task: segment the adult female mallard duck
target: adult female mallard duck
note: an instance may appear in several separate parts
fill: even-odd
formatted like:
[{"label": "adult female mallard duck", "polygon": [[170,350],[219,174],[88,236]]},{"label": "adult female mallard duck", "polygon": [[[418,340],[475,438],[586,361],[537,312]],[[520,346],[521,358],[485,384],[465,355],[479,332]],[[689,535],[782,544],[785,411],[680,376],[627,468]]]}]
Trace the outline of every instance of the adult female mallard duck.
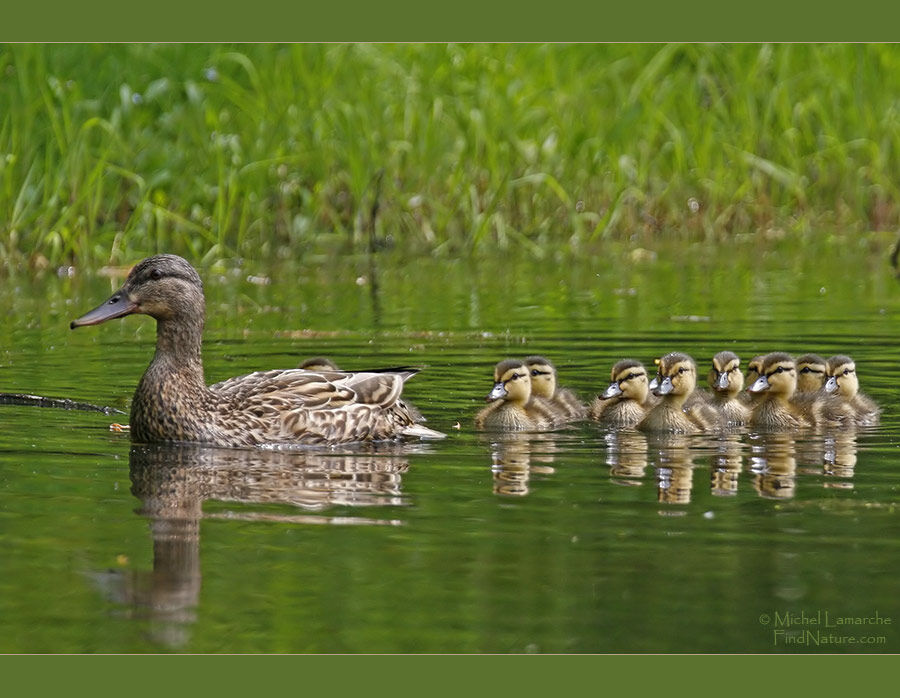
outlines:
[{"label": "adult female mallard duck", "polygon": [[708,375],[708,383],[712,391],[710,405],[721,413],[727,426],[736,426],[745,424],[748,420],[751,412],[749,407],[738,398],[744,386],[744,378],[740,368],[740,359],[736,353],[726,350],[718,353],[713,357],[711,370]]},{"label": "adult female mallard duck", "polygon": [[508,359],[497,363],[494,372],[494,386],[486,398],[491,404],[479,411],[475,417],[475,424],[477,428],[513,431],[535,431],[549,428],[558,423],[552,407],[543,400],[532,396],[531,377],[527,365],[522,361],[515,359]]},{"label": "adult female mallard duck", "polygon": [[868,426],[878,424],[880,416],[880,408],[871,398],[859,392],[859,383],[855,368],[855,362],[847,355],[834,355],[827,360],[825,390],[828,394],[837,396],[851,409],[854,423],[863,426]]},{"label": "adult female mallard duck", "polygon": [[612,367],[610,377],[611,382],[605,391],[594,399],[589,408],[589,417],[602,424],[614,427],[632,427],[638,424],[657,401],[650,396],[648,374],[642,363],[633,359],[625,359],[618,362]]},{"label": "adult female mallard duck", "polygon": [[131,436],[136,442],[195,442],[228,447],[303,444],[329,444],[390,439],[401,436],[441,438],[445,435],[416,423],[400,399],[404,382],[418,371],[414,369],[390,372],[313,372],[300,369],[260,371],[206,386],[201,355],[202,334],[205,318],[205,304],[202,282],[195,269],[181,257],[165,254],[144,259],[131,270],[125,282],[106,302],[71,323],[72,328],[100,323],[135,313],[150,315],[157,323],[156,353],[137,387],[131,407]]},{"label": "adult female mallard duck", "polygon": [[691,399],[696,387],[696,364],[689,355],[679,352],[672,352],[659,358],[657,382],[655,392],[661,399],[638,424],[637,428],[644,431],[652,431],[682,433],[689,433],[716,428],[721,424],[721,417],[710,406],[707,402],[699,398]]},{"label": "adult female mallard duck", "polygon": [[557,386],[557,372],[555,367],[546,357],[533,355],[525,358],[524,362],[530,372],[532,395],[546,401],[553,410],[556,416],[556,421],[567,421],[583,419],[586,413],[586,407],[571,390]]}]

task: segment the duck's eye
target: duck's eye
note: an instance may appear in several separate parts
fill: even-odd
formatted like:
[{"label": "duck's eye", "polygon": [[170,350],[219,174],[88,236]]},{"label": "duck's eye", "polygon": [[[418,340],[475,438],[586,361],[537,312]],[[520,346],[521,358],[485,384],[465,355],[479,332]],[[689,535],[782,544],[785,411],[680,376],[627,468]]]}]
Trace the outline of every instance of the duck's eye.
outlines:
[{"label": "duck's eye", "polygon": [[150,274],[150,278],[154,280],[158,280],[162,277],[162,273],[159,269],[155,268],[151,270]]},{"label": "duck's eye", "polygon": [[843,375],[848,375],[854,372],[853,371],[852,369],[845,369],[843,373]]},{"label": "duck's eye", "polygon": [[683,374],[687,369],[684,367],[680,367],[678,371],[678,374]]},{"label": "duck's eye", "polygon": [[775,374],[779,374],[784,372],[784,367],[780,366],[779,366],[771,373]]}]

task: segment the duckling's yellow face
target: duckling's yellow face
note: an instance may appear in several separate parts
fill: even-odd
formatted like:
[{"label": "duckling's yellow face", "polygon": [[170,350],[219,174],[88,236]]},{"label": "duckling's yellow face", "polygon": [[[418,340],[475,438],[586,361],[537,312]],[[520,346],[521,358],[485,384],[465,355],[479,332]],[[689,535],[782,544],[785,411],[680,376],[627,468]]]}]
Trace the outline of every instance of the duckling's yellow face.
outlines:
[{"label": "duckling's yellow face", "polygon": [[768,394],[790,398],[796,390],[797,381],[796,368],[794,361],[789,355],[779,353],[766,357],[762,367],[762,372],[758,379],[747,389],[751,392],[768,392]]},{"label": "duckling's yellow face", "polygon": [[494,376],[495,384],[485,401],[492,402],[500,399],[522,406],[528,402],[531,396],[531,383],[528,369],[524,363],[512,361],[504,361],[497,365]]},{"label": "duckling's yellow face", "polygon": [[820,357],[812,355],[806,355],[798,359],[796,363],[797,377],[797,392],[815,392],[819,390],[824,386],[826,378],[826,362]]},{"label": "duckling's yellow face", "polygon": [[659,368],[659,375],[660,381],[655,394],[662,396],[670,395],[679,397],[691,395],[696,386],[696,368],[692,359],[682,354],[668,355],[661,360]]},{"label": "duckling's yellow face", "polygon": [[605,400],[615,397],[633,400],[642,403],[646,401],[649,391],[649,383],[647,373],[642,364],[621,362],[612,368],[611,383],[600,397]]},{"label": "duckling's yellow face", "polygon": [[762,373],[762,369],[764,356],[760,355],[752,358],[747,365],[747,371],[745,381],[748,386],[752,386],[758,379]]},{"label": "duckling's yellow face", "polygon": [[744,379],[740,369],[740,359],[735,353],[726,351],[718,353],[713,359],[713,366],[708,375],[708,383],[714,391],[730,395],[735,395],[743,389]]},{"label": "duckling's yellow face", "polygon": [[828,360],[826,371],[828,376],[825,385],[826,392],[839,395],[845,398],[853,398],[857,393],[859,388],[858,379],[855,369],[855,363],[847,357],[833,357]]},{"label": "duckling's yellow face", "polygon": [[530,374],[532,394],[546,398],[552,398],[556,392],[556,372],[554,367],[546,361],[539,360],[527,362],[527,368]]}]

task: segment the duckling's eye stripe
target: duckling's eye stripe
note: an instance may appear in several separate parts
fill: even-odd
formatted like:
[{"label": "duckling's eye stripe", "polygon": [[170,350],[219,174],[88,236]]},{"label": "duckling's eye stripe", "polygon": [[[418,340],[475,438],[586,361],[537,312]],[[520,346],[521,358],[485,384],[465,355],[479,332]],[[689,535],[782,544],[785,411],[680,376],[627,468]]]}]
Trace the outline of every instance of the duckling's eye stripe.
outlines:
[{"label": "duckling's eye stripe", "polygon": [[551,372],[547,371],[542,371],[537,369],[533,369],[531,370],[531,374],[532,376],[545,375],[551,375]]}]

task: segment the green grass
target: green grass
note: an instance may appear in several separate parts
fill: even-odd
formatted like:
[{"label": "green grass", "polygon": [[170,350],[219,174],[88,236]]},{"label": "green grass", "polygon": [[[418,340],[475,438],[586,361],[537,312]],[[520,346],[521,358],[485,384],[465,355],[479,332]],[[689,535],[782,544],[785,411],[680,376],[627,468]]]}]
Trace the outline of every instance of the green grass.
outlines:
[{"label": "green grass", "polygon": [[657,236],[720,241],[738,233],[813,236],[824,230],[855,232],[895,229],[900,204],[900,47],[892,45],[12,45],[0,48],[0,258],[6,267],[129,262],[155,251],[174,251],[204,261],[234,257],[299,258],[311,250],[365,248],[373,241],[417,252],[458,255],[489,248],[520,246],[540,255],[552,249],[583,252],[608,239],[651,240]]}]

